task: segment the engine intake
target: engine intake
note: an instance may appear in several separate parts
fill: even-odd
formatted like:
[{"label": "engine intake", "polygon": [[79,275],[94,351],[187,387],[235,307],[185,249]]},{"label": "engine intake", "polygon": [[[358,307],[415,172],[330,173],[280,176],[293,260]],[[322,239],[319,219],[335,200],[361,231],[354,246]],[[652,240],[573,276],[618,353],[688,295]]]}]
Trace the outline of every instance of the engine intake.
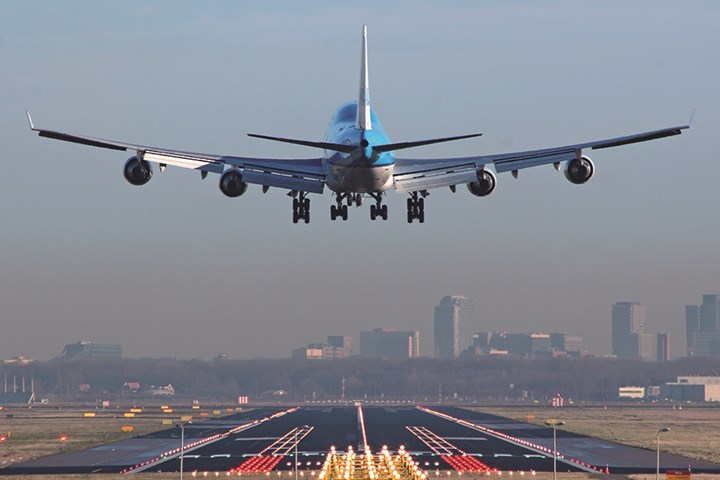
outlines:
[{"label": "engine intake", "polygon": [[135,156],[129,158],[125,164],[123,172],[125,178],[131,185],[140,186],[145,184],[152,178],[153,172],[151,165],[146,161],[140,160]]},{"label": "engine intake", "polygon": [[220,178],[219,187],[223,194],[229,197],[237,197],[242,195],[246,192],[248,185],[242,179],[242,174],[236,170],[227,170]]},{"label": "engine intake", "polygon": [[495,190],[497,183],[496,177],[490,170],[478,170],[477,175],[478,181],[468,183],[467,186],[468,190],[474,195],[478,197],[485,197]]},{"label": "engine intake", "polygon": [[571,160],[564,163],[563,169],[565,177],[573,184],[583,184],[590,180],[593,177],[595,170],[594,164],[589,157],[584,156]]}]

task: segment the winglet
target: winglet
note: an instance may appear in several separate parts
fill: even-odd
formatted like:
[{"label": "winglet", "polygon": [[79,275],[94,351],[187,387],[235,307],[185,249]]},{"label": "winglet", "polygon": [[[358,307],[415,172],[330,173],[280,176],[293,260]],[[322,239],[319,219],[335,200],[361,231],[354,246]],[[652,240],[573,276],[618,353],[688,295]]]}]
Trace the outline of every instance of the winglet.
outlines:
[{"label": "winglet", "polygon": [[35,131],[36,129],[33,123],[29,110],[26,110],[26,113],[29,124],[31,128],[31,130]]},{"label": "winglet", "polygon": [[360,85],[357,103],[356,129],[361,130],[372,130],[370,107],[369,88],[368,66],[367,45],[367,26],[363,25],[362,53],[361,60]]},{"label": "winglet", "polygon": [[696,108],[695,107],[692,111],[690,118],[688,122],[688,127],[691,126],[693,121],[696,110]]}]

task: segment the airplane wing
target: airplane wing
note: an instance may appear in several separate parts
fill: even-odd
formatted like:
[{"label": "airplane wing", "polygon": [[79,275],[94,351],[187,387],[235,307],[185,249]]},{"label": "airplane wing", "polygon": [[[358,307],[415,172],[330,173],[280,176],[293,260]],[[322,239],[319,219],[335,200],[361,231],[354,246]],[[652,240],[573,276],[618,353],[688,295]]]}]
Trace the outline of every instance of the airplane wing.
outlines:
[{"label": "airplane wing", "polygon": [[210,172],[222,174],[227,166],[238,167],[244,182],[279,188],[316,193],[323,193],[325,174],[322,163],[322,158],[286,159],[255,158],[187,152],[122,142],[37,128],[33,123],[30,113],[26,112],[31,129],[43,137],[96,147],[122,151],[135,151],[138,158],[153,163],[157,163],[162,171],[168,165],[200,171],[203,178]]},{"label": "airplane wing", "polygon": [[601,149],[642,142],[681,134],[690,125],[685,125],[620,137],[539,150],[479,156],[437,159],[396,159],[394,178],[396,191],[401,192],[417,191],[472,182],[477,180],[477,171],[492,163],[497,173],[512,171],[515,176],[520,169],[549,164],[558,164],[580,157],[583,149]]}]

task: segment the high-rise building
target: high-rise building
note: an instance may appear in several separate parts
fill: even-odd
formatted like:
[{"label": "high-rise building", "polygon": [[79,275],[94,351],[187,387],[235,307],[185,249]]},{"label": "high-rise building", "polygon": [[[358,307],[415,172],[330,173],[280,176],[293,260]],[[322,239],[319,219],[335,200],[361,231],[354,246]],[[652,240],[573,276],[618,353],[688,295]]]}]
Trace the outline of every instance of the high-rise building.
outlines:
[{"label": "high-rise building", "polygon": [[634,333],[633,336],[637,344],[637,353],[636,358],[647,361],[656,361],[657,357],[657,336],[652,334],[644,333]]},{"label": "high-rise building", "polygon": [[435,358],[453,358],[458,357],[460,352],[473,345],[474,317],[472,301],[464,296],[445,296],[435,308],[434,321],[434,334]]},{"label": "high-rise building", "polygon": [[657,356],[656,358],[658,362],[664,362],[669,361],[670,357],[669,352],[669,333],[657,333]]},{"label": "high-rise building", "polygon": [[400,359],[415,358],[419,357],[419,331],[399,331],[392,329],[378,328],[370,331],[360,332],[360,355],[373,358],[396,359]]},{"label": "high-rise building", "polygon": [[645,322],[645,309],[643,304],[632,302],[619,302],[612,306],[612,353],[618,357],[623,358],[636,358],[640,357],[640,340],[637,334],[644,334]]},{"label": "high-rise building", "polygon": [[718,295],[702,295],[702,305],[690,305],[686,306],[686,328],[687,350],[688,356],[720,356],[720,303],[718,300]]}]

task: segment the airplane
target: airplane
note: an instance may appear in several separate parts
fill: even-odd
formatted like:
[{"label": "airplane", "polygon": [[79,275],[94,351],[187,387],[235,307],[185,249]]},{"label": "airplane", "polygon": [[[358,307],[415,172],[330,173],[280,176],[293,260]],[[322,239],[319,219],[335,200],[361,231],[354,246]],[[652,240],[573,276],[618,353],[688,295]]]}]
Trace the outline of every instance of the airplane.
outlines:
[{"label": "airplane", "polygon": [[484,197],[495,191],[498,173],[510,172],[516,179],[520,169],[551,164],[573,184],[584,184],[594,176],[595,166],[590,158],[582,154],[583,149],[602,149],[657,139],[681,134],[689,125],[678,126],[614,138],[530,151],[452,158],[396,158],[395,153],[401,150],[433,144],[477,137],[480,133],[395,143],[390,142],[376,113],[370,106],[367,39],[367,27],[363,25],[359,92],[356,100],[342,104],[334,114],[321,142],[248,133],[250,137],[305,146],[324,150],[321,157],[294,159],[256,158],[188,152],[115,141],[36,128],[28,110],[27,115],[31,130],[43,137],[107,149],[136,152],[126,161],[123,172],[126,180],[136,186],[145,185],[153,176],[152,164],[157,164],[161,173],[169,165],[199,171],[203,180],[209,172],[219,174],[219,189],[228,197],[242,197],[250,184],[260,185],[264,194],[272,187],[287,190],[292,200],[292,223],[310,222],[310,193],[322,194],[326,186],[334,194],[335,202],[330,209],[331,220],[348,220],[348,206],[361,206],[365,198],[375,201],[370,206],[370,218],[388,220],[388,210],[382,199],[390,188],[407,195],[407,222],[425,222],[424,201],[432,188],[448,187],[455,193],[456,186],[465,184],[473,196]]}]

